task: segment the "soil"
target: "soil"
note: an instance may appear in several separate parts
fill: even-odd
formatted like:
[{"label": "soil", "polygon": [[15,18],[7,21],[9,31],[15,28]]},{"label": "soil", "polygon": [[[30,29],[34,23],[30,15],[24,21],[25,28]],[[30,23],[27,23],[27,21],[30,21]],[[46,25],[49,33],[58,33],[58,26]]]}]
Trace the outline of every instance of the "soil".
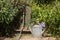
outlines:
[{"label": "soil", "polygon": [[35,37],[30,34],[23,34],[20,40],[55,40],[55,38],[53,37],[43,37],[39,38]]},{"label": "soil", "polygon": [[53,37],[45,37],[39,38],[35,37],[31,34],[22,34],[21,38],[19,39],[19,34],[15,34],[17,35],[11,38],[0,37],[0,40],[18,40],[18,39],[21,40],[55,40],[55,38]]}]

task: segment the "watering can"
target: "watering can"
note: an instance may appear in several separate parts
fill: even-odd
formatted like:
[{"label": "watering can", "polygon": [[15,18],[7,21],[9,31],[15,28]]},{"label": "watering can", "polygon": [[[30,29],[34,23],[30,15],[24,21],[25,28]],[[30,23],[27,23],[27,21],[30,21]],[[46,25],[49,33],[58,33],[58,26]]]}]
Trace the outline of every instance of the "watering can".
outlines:
[{"label": "watering can", "polygon": [[45,29],[42,28],[45,27],[45,22],[41,22],[39,25],[35,25],[31,27],[29,27],[29,28],[31,32],[34,37],[42,37],[42,35],[45,30]]}]

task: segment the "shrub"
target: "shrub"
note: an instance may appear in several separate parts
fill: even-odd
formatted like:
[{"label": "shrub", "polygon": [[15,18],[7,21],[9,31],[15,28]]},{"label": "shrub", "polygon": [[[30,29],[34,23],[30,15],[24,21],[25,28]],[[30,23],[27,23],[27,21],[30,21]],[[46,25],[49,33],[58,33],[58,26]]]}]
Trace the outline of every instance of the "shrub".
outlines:
[{"label": "shrub", "polygon": [[60,19],[60,11],[59,2],[55,2],[54,4],[46,4],[48,5],[44,4],[43,6],[43,3],[40,7],[40,5],[36,5],[34,2],[32,5],[32,11],[31,18],[32,22],[36,20],[37,18],[40,22],[44,22],[43,21],[47,24],[48,28],[47,31],[48,29],[48,33],[50,33],[54,35],[60,35],[60,21],[59,23]]},{"label": "shrub", "polygon": [[18,7],[16,6],[16,2],[11,2],[14,0],[10,1],[12,0],[0,0],[0,35],[9,35],[12,31],[13,30],[11,26],[10,27],[10,22],[12,25],[12,22],[15,16],[17,15],[18,11]]},{"label": "shrub", "polygon": [[4,23],[4,21],[7,25],[8,24],[13,20],[14,16],[16,16],[16,15],[18,11],[17,7],[12,4],[11,4],[10,0],[0,0],[0,23]]}]

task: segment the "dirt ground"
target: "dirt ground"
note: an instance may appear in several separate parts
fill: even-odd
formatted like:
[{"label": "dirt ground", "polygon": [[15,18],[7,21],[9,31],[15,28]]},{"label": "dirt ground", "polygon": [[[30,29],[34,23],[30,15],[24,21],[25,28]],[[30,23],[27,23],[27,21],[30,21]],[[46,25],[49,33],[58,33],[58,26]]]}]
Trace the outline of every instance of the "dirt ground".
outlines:
[{"label": "dirt ground", "polygon": [[22,36],[20,40],[55,40],[55,38],[53,37],[44,37],[40,38],[34,37],[31,35],[25,34],[27,35],[22,35]]},{"label": "dirt ground", "polygon": [[[19,39],[19,40],[55,40],[55,38],[54,37],[42,37],[42,38],[37,38],[37,37],[32,36],[32,34],[22,34],[21,38],[19,39],[19,35],[17,34],[15,37],[12,38],[4,38],[4,39],[2,39],[2,40],[18,40]],[[1,40],[1,39],[0,40]]]}]

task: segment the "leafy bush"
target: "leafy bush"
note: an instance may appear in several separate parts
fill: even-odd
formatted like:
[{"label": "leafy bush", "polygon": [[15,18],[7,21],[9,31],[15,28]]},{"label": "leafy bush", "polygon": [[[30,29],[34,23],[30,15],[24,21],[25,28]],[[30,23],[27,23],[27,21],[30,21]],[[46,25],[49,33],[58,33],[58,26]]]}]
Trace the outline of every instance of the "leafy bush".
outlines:
[{"label": "leafy bush", "polygon": [[40,7],[40,5],[36,5],[34,2],[32,5],[32,10],[31,19],[33,23],[37,18],[40,22],[44,22],[43,21],[47,24],[48,28],[47,31],[48,29],[48,33],[50,33],[54,35],[60,35],[60,21],[59,23],[60,19],[60,11],[59,2],[55,2],[54,4],[49,4],[45,5],[45,3],[43,6],[43,3]]},{"label": "leafy bush", "polygon": [[0,35],[8,35],[12,32],[13,28],[11,25],[14,18],[17,14],[18,12],[18,7],[16,6],[16,2],[15,2],[12,0],[13,1],[9,0],[0,0]]},{"label": "leafy bush", "polygon": [[33,0],[38,4],[51,4],[56,0]]},{"label": "leafy bush", "polygon": [[12,4],[11,4],[10,0],[0,0],[0,23],[4,23],[4,21],[7,25],[8,24],[13,20],[14,16],[16,16],[16,15],[18,11],[17,7]]}]

